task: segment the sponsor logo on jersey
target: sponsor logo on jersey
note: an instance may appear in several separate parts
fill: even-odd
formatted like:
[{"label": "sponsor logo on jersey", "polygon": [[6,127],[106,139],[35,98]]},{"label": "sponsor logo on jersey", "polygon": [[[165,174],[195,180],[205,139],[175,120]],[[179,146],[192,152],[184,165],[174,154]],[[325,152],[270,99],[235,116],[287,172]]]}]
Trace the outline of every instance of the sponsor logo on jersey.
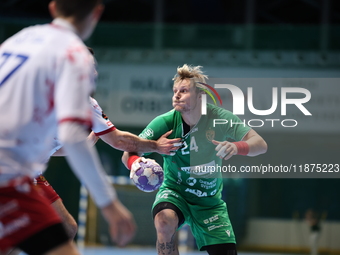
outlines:
[{"label": "sponsor logo on jersey", "polygon": [[106,120],[108,120],[108,118],[106,114],[102,111],[102,117]]},{"label": "sponsor logo on jersey", "polygon": [[9,222],[5,225],[2,222],[0,225],[0,239],[1,239],[24,227],[26,227],[31,222],[28,216],[27,215],[23,215],[23,216],[17,218]]},{"label": "sponsor logo on jersey", "polygon": [[210,194],[212,196],[216,194],[217,193],[217,189],[213,190]]},{"label": "sponsor logo on jersey", "polygon": [[[190,173],[201,176],[206,175],[212,173],[214,173],[215,167],[215,160],[212,161],[205,164],[194,166],[190,167],[192,168],[192,172]],[[211,178],[211,175],[210,176]]]},{"label": "sponsor logo on jersey", "polygon": [[195,178],[191,177],[189,177],[186,181],[189,186],[191,186],[195,185],[195,184],[197,181]]},{"label": "sponsor logo on jersey", "polygon": [[38,178],[43,182],[47,181],[45,177],[43,175],[39,175],[39,177]]},{"label": "sponsor logo on jersey", "polygon": [[144,138],[149,137],[149,138],[153,137],[154,133],[154,131],[150,128],[149,128],[145,130],[142,135],[143,135]]},{"label": "sponsor logo on jersey", "polygon": [[18,210],[19,210],[19,206],[17,201],[14,200],[4,204],[0,204],[1,208],[0,214],[0,218],[5,216]]},{"label": "sponsor logo on jersey", "polygon": [[191,167],[181,167],[181,170],[189,174],[191,173]]},{"label": "sponsor logo on jersey", "polygon": [[207,197],[207,192],[204,192],[200,190],[187,188],[185,191],[186,192],[188,192],[197,196],[198,197]]},{"label": "sponsor logo on jersey", "polygon": [[182,183],[182,179],[181,174],[182,173],[178,172],[178,179],[177,184],[181,184]]},{"label": "sponsor logo on jersey", "polygon": [[213,179],[213,180],[209,182],[210,181],[207,181],[200,179],[199,182],[200,183],[202,188],[209,189],[214,188],[217,184],[217,178]]},{"label": "sponsor logo on jersey", "polygon": [[169,195],[173,196],[178,197],[178,193],[177,195],[176,193],[172,191],[167,189],[168,190],[165,190],[157,196],[156,201],[163,198],[163,199],[167,199]]},{"label": "sponsor logo on jersey", "polygon": [[[208,226],[208,231],[213,231],[211,230],[217,229],[219,228],[228,226],[229,224],[225,222],[221,223],[223,224],[217,225]],[[226,232],[230,238],[230,230],[226,230]]]},{"label": "sponsor logo on jersey", "polygon": [[203,222],[206,224],[213,222],[219,219],[219,215],[215,215],[209,218],[204,220]]},{"label": "sponsor logo on jersey", "polygon": [[216,173],[215,168],[215,160],[212,161],[205,164],[187,167],[181,167],[181,170],[195,177],[195,176],[198,177],[199,176],[201,178],[207,177],[208,178],[214,178],[213,174]]},{"label": "sponsor logo on jersey", "polygon": [[208,231],[211,231],[215,229],[221,227],[219,226],[213,225],[208,227]]},{"label": "sponsor logo on jersey", "polygon": [[19,186],[16,186],[15,189],[20,192],[25,193],[26,193],[30,192],[31,188],[31,186],[27,183],[25,183]]}]

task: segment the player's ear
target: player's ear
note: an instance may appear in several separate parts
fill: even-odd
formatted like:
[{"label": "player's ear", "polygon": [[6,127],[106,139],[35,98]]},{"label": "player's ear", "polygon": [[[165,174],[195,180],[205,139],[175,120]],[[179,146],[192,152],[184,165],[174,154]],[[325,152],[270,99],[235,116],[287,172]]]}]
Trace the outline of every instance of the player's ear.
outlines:
[{"label": "player's ear", "polygon": [[97,5],[93,11],[93,16],[96,21],[98,21],[100,18],[104,10],[104,5],[102,4],[98,4],[100,5]]},{"label": "player's ear", "polygon": [[49,11],[52,17],[52,18],[56,18],[57,16],[56,2],[55,1],[51,1],[48,6]]}]

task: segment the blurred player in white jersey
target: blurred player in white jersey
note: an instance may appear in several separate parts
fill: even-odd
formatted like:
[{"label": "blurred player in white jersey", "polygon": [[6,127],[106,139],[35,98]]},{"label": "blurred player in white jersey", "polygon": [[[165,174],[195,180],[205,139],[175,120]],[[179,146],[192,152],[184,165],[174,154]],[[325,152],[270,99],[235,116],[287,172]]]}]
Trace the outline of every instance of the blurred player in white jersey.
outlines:
[{"label": "blurred player in white jersey", "polygon": [[134,236],[135,226],[131,214],[119,201],[114,190],[106,179],[101,165],[95,150],[86,142],[87,130],[92,124],[91,109],[87,99],[94,89],[94,67],[87,49],[82,41],[91,34],[99,19],[104,8],[100,0],[54,0],[49,3],[50,12],[55,19],[51,24],[32,26],[21,31],[4,42],[0,48],[0,217],[0,250],[4,251],[16,246],[28,254],[79,254],[62,225],[60,217],[49,205],[49,201],[44,197],[39,195],[39,191],[32,184],[32,178],[45,169],[44,159],[48,158],[48,149],[52,146],[51,139],[58,130],[58,136],[68,157],[69,162],[74,172],[86,185],[109,224],[112,238],[119,245],[124,245]]}]

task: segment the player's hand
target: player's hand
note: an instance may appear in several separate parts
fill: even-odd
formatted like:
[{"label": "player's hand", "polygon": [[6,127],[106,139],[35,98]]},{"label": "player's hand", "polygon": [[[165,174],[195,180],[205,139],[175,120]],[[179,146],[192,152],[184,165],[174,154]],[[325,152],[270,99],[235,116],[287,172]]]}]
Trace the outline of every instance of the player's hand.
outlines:
[{"label": "player's hand", "polygon": [[134,161],[131,166],[130,175],[130,179],[132,179],[136,171],[141,168],[140,163],[141,162],[147,163],[148,161],[152,161],[154,165],[155,164],[158,164],[155,160],[147,158],[141,157],[140,157]]},{"label": "player's hand", "polygon": [[178,149],[182,146],[181,138],[168,139],[167,137],[172,133],[172,129],[161,136],[157,141],[157,150],[156,152],[160,154],[169,155],[173,156]]},{"label": "player's hand", "polygon": [[136,231],[136,227],[134,219],[130,211],[117,199],[107,206],[101,209],[103,214],[103,215],[109,224],[109,230],[112,240],[120,247],[124,246],[131,241],[134,236]]},{"label": "player's hand", "polygon": [[235,144],[227,141],[220,142],[218,141],[212,140],[212,143],[216,145],[217,145],[215,149],[217,152],[216,156],[220,157],[222,159],[227,160],[231,158],[232,156],[237,154],[238,152],[238,150]]}]

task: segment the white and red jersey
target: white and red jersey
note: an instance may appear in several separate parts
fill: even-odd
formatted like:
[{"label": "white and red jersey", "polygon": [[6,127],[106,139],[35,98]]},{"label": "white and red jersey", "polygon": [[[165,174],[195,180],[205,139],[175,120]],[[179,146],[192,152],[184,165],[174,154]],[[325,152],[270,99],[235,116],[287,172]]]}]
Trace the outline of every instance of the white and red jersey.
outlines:
[{"label": "white and red jersey", "polygon": [[32,178],[45,169],[44,159],[48,157],[54,136],[57,132],[58,123],[67,122],[78,122],[90,126],[92,122],[91,106],[88,102],[89,95],[94,89],[94,66],[90,53],[80,38],[76,35],[73,27],[64,20],[56,19],[52,24],[38,25],[26,28],[4,42],[0,48],[0,185],[6,183],[16,177],[23,176],[28,176]]},{"label": "white and red jersey", "polygon": [[[94,98],[90,97],[90,103],[92,110],[92,130],[95,134],[96,136],[100,136],[106,134],[115,130],[116,128],[105,114],[102,109],[98,103]],[[51,150],[49,155],[51,156],[62,147],[62,145],[58,139],[56,135],[54,139],[53,138],[52,150]]]},{"label": "white and red jersey", "polygon": [[108,133],[116,129],[116,128],[105,114],[102,109],[94,98],[90,97],[90,104],[93,110],[92,120],[93,120],[92,130],[95,134],[96,136],[100,136]]}]

